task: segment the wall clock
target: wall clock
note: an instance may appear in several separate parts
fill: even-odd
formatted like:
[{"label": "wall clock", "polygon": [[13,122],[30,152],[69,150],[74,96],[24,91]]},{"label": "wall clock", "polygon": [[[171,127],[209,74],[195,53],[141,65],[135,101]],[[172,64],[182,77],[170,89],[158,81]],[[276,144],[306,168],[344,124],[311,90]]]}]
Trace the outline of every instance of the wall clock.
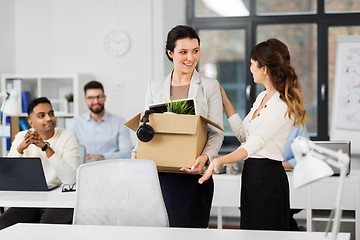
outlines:
[{"label": "wall clock", "polygon": [[107,33],[104,40],[104,44],[105,48],[111,55],[116,56],[121,56],[125,54],[128,50],[130,47],[130,38],[128,34],[123,30],[119,29],[114,29]]}]

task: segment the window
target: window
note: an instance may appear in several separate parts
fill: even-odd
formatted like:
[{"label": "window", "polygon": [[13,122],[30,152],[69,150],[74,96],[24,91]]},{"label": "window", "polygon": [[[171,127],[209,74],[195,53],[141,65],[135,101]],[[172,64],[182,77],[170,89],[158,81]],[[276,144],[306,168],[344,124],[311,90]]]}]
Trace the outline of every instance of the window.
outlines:
[{"label": "window", "polygon": [[325,0],[325,12],[330,13],[338,13],[345,12],[343,13],[350,12],[360,12],[360,1],[358,0],[345,0],[337,1],[329,0]]},{"label": "window", "polygon": [[295,0],[286,2],[283,0],[271,0],[273,1],[265,0],[257,0],[256,3],[256,13],[259,15],[291,15],[309,13],[315,13],[316,11],[316,0],[306,0],[308,1],[300,0]]},{"label": "window", "polygon": [[[239,114],[243,117],[250,109],[258,92],[262,90],[254,84],[249,69],[249,57],[251,49],[258,43],[272,37],[279,38],[288,45],[292,59],[293,64],[298,75],[305,99],[305,105],[310,121],[306,123],[311,137],[315,140],[328,140],[329,136],[336,57],[336,40],[338,35],[360,35],[360,2],[356,0],[333,1],[329,0],[296,0],[292,1],[278,0],[271,1],[265,0],[188,0],[188,23],[199,32],[201,40],[201,50],[199,70],[202,73],[219,80]],[[227,132],[224,143],[234,143],[228,126],[224,126]],[[222,6],[216,5],[220,1]]]},{"label": "window", "polygon": [[222,1],[216,0],[195,0],[195,15],[198,17],[225,17],[244,16],[248,16],[249,14],[249,0],[241,1],[243,0],[220,0]]},{"label": "window", "polygon": [[[232,102],[236,110],[243,119],[246,115],[245,107],[246,101],[244,93],[245,81],[245,61],[248,61],[245,57],[245,42],[241,40],[245,38],[245,32],[243,29],[229,30],[224,29],[218,30],[208,30],[204,29],[199,31],[199,36],[201,40],[201,51],[200,53],[201,59],[199,63],[199,69],[200,73],[215,79],[219,79],[229,98]],[[231,130],[228,124],[223,124],[227,135],[232,131]],[[226,117],[224,113],[224,123],[226,123]]]}]

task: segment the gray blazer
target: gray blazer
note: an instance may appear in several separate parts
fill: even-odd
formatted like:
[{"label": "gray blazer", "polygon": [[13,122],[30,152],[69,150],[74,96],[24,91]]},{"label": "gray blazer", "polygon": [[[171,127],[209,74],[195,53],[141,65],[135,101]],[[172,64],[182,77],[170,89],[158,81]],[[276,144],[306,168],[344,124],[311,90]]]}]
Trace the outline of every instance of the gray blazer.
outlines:
[{"label": "gray blazer", "polygon": [[[223,112],[221,95],[218,81],[201,75],[195,70],[194,70],[189,89],[188,98],[192,98],[196,100],[197,114],[198,114],[214,122],[223,127]],[[145,103],[145,109],[148,109],[149,104],[168,102],[170,101],[170,88],[172,72],[163,81],[154,81],[150,82],[146,92]],[[223,132],[216,128],[208,124],[208,139],[202,154],[206,154],[211,162],[216,157],[222,144],[224,137]]]}]

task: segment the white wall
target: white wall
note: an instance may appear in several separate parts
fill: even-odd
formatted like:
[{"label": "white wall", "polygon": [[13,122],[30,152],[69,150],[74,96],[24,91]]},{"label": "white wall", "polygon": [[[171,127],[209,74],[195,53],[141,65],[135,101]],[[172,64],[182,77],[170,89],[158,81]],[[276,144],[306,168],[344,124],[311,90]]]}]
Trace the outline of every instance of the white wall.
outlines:
[{"label": "white wall", "polygon": [[[0,15],[0,31],[4,28],[11,34],[0,42],[0,50],[5,49],[9,51],[7,59],[12,63],[0,72],[33,73],[81,73],[92,74],[95,79],[103,83],[107,97],[106,108],[113,113],[118,114],[128,119],[144,109],[144,96],[148,82],[163,77],[166,73],[164,69],[165,63],[164,52],[167,29],[179,24],[184,24],[186,14],[185,10],[186,0],[133,0],[129,1],[119,0],[15,0],[12,5],[10,0],[0,0],[0,8],[5,2],[7,8],[14,8],[7,13],[15,20],[4,23],[5,17]],[[131,39],[131,48],[124,56],[118,57],[111,56],[104,48],[104,38],[107,32],[117,27],[127,31]],[[1,64],[5,61],[0,57]]]},{"label": "white wall", "polygon": [[[167,34],[171,29],[177,25],[182,25],[186,24],[186,0],[163,0],[163,10],[164,14],[163,18],[164,20],[163,24],[164,34],[164,44],[162,48],[164,64],[164,71],[166,75],[172,70],[172,64],[168,59],[165,54],[165,47]],[[177,13],[185,13],[183,14],[175,14]]]},{"label": "white wall", "polygon": [[0,73],[9,72],[13,72],[15,69],[15,46],[14,42],[15,38],[15,29],[14,25],[15,23],[14,0],[0,0],[0,58]]}]

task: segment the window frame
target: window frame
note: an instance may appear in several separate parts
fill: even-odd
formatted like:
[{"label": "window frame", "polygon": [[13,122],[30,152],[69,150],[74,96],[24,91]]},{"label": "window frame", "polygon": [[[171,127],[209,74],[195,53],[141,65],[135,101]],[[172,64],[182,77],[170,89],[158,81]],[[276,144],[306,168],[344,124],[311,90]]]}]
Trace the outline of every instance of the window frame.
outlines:
[{"label": "window frame", "polygon": [[[237,17],[195,17],[195,0],[187,0],[187,23],[197,30],[210,29],[236,29],[241,28],[245,29],[246,57],[250,59],[250,51],[256,44],[256,33],[258,25],[277,24],[294,24],[309,23],[317,25],[317,86],[317,136],[311,136],[311,140],[329,140],[329,101],[328,86],[329,88],[328,77],[329,62],[328,55],[328,28],[336,26],[360,26],[360,12],[332,13],[325,13],[325,0],[317,0],[317,10],[315,13],[290,15],[256,15],[256,1],[250,1],[249,12],[249,16]],[[246,84],[251,86],[251,91],[250,98],[246,103],[246,111],[248,113],[256,97],[256,92],[255,83],[253,83],[250,71],[250,61],[245,61],[246,80]],[[227,148],[227,146],[238,145],[236,137],[225,137],[223,147]],[[325,88],[324,96],[321,96],[322,88]]]}]

